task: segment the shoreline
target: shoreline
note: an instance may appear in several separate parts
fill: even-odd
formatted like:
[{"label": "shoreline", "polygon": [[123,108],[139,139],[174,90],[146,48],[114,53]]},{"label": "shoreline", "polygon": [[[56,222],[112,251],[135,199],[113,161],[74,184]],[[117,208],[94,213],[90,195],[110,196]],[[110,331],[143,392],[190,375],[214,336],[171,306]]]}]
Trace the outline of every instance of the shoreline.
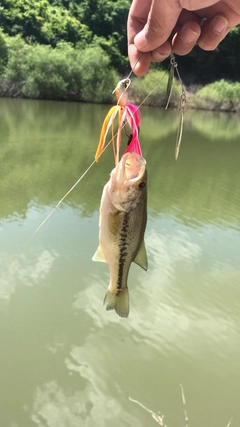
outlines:
[{"label": "shoreline", "polygon": [[[212,111],[227,112],[236,113],[240,112],[240,102],[234,102],[229,100],[225,100],[220,102],[214,101],[211,99],[203,99],[202,102],[196,101],[194,100],[195,94],[186,90],[186,96],[187,100],[186,102],[185,109],[190,109]],[[72,93],[69,94],[67,93],[60,98],[54,97],[45,98],[37,97],[33,98],[24,96],[22,92],[23,87],[25,82],[11,82],[4,80],[0,80],[0,98],[13,98],[28,99],[45,100],[49,100],[63,102],[83,102],[82,100],[78,99],[76,95]],[[145,106],[152,107],[165,107],[165,98],[159,98],[158,102],[154,101],[149,97],[144,104]],[[131,96],[131,102],[137,105],[141,103],[140,97]],[[179,108],[179,101],[172,101],[168,104],[170,108]],[[96,102],[97,105],[102,103],[106,104],[106,102]],[[107,104],[115,104],[110,102]]]}]

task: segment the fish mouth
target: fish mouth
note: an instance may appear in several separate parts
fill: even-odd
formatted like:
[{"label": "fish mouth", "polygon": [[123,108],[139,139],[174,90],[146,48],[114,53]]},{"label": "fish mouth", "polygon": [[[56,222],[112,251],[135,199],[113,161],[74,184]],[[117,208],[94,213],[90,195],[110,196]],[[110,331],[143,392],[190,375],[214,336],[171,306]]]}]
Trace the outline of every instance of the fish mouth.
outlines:
[{"label": "fish mouth", "polygon": [[122,158],[121,163],[122,161],[121,174],[124,180],[131,181],[133,182],[136,181],[144,175],[146,166],[146,162],[144,158],[138,154],[134,152],[130,153],[126,153]]}]

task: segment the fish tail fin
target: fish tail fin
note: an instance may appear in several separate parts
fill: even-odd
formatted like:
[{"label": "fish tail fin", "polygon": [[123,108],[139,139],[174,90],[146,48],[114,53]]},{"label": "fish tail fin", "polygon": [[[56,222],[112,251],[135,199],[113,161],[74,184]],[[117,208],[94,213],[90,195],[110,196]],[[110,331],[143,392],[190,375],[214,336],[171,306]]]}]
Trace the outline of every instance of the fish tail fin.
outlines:
[{"label": "fish tail fin", "polygon": [[128,289],[127,287],[123,290],[111,292],[109,289],[105,296],[104,300],[104,304],[106,304],[106,310],[111,310],[115,309],[116,313],[121,317],[128,317],[129,313],[129,298]]}]

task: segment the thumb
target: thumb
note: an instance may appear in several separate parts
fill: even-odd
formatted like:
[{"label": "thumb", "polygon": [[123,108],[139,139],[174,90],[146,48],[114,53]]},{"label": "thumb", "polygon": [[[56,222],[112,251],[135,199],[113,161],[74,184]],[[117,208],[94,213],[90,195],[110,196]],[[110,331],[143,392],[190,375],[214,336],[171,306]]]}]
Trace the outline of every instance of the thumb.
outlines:
[{"label": "thumb", "polygon": [[168,39],[172,31],[176,24],[182,9],[177,0],[153,0],[151,6],[150,12],[149,12],[146,24],[142,30],[136,35],[134,39],[134,43],[136,47],[139,51],[146,52],[151,51],[164,44]]}]

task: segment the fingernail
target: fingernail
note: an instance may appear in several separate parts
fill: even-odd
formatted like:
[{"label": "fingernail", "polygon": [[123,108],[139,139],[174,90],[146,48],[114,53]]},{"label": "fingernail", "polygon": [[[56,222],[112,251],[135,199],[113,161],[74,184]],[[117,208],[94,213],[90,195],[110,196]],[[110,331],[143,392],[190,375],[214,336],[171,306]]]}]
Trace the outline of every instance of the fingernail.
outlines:
[{"label": "fingernail", "polygon": [[134,39],[134,43],[138,50],[144,49],[147,44],[147,40],[146,39],[144,30],[143,30],[137,34]]},{"label": "fingernail", "polygon": [[212,29],[213,31],[218,34],[222,33],[226,29],[228,25],[228,21],[222,16],[218,16],[213,20]]},{"label": "fingernail", "polygon": [[198,36],[198,33],[195,32],[186,26],[185,25],[182,29],[181,34],[181,39],[184,44],[190,44],[197,40]]}]

